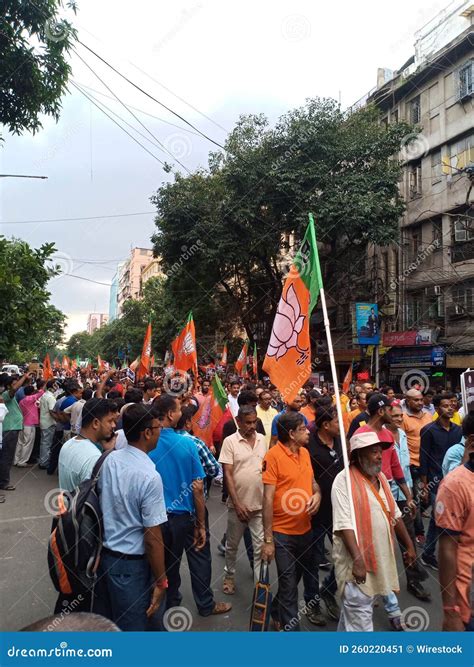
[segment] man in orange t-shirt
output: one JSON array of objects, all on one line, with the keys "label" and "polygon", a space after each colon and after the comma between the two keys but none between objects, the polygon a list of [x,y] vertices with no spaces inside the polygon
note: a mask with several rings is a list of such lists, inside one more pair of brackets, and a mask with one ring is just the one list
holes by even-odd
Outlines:
[{"label": "man in orange t-shirt", "polygon": [[357,408],[349,412],[345,412],[343,415],[343,419],[345,431],[347,435],[353,419],[366,410],[367,403],[366,396],[366,392],[363,391],[358,394],[356,398],[357,402]]},{"label": "man in orange t-shirt", "polygon": [[[419,390],[412,388],[406,393],[405,406],[405,411],[403,417],[402,429],[405,431],[410,455],[410,468],[413,484],[413,497],[415,501],[418,501],[420,494],[421,480],[420,457],[421,429],[428,424],[432,423],[432,419],[431,415],[423,410],[423,395]],[[424,546],[426,539],[424,533],[424,528],[420,510],[418,510],[415,518],[414,525],[417,545]]]},{"label": "man in orange t-shirt", "polygon": [[264,533],[264,544],[262,548],[262,560],[269,562],[275,557],[278,574],[278,592],[272,604],[272,617],[276,628],[288,631],[299,630],[298,595],[298,584],[304,572],[306,614],[309,621],[316,625],[325,625],[326,621],[320,611],[319,584],[311,524],[311,517],[318,512],[321,499],[320,489],[314,478],[309,452],[305,447],[310,437],[302,414],[291,411],[281,414],[277,423],[278,442],[265,456],[262,467],[264,488],[263,513]]},{"label": "man in orange t-shirt", "polygon": [[[439,488],[434,509],[436,524],[442,531],[439,541],[439,578],[443,603],[444,616],[442,630],[447,631],[455,631],[474,630],[474,622],[471,595],[473,579],[474,527],[474,454],[471,453],[468,461],[450,472],[442,481]],[[471,419],[471,414],[464,419]]]}]

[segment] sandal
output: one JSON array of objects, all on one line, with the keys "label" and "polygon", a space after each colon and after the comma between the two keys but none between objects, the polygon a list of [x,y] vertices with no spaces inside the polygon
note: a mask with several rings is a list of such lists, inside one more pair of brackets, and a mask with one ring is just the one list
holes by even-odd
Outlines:
[{"label": "sandal", "polygon": [[16,489],[16,487],[12,485],[8,485],[7,487],[4,487],[1,489],[0,490],[5,491],[12,491]]},{"label": "sandal", "polygon": [[229,578],[228,577],[224,578],[222,590],[224,594],[228,595],[232,595],[235,594],[235,582],[233,578]]},{"label": "sandal", "polygon": [[232,604],[223,602],[217,602],[219,603],[215,603],[215,605],[211,613],[211,615],[215,615],[222,614],[226,613],[232,609]]},{"label": "sandal", "polygon": [[0,504],[5,502],[5,497],[4,495],[0,495]]}]

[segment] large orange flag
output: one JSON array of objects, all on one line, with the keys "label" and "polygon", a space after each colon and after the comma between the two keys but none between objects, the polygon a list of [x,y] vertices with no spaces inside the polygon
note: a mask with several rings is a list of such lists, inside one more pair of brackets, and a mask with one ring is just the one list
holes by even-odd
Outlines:
[{"label": "large orange flag", "polygon": [[152,334],[151,323],[149,323],[146,332],[144,340],[143,345],[140,361],[138,368],[136,372],[136,380],[146,377],[150,371],[151,347],[151,340]]},{"label": "large orange flag", "polygon": [[286,279],[276,314],[263,367],[268,373],[273,384],[277,386],[285,402],[290,404],[311,374],[311,351],[309,322],[311,313],[317,302],[322,281],[313,219],[310,214],[310,221],[301,246],[292,263],[290,271]]},{"label": "large orange flag", "polygon": [[44,359],[43,364],[43,378],[46,382],[47,381],[54,378],[53,371],[52,371],[50,358],[48,353],[47,353]]},{"label": "large orange flag", "polygon": [[190,312],[186,323],[179,335],[172,341],[171,346],[174,356],[174,369],[186,372],[192,368],[197,378],[197,355],[195,333],[195,329],[192,312]]}]

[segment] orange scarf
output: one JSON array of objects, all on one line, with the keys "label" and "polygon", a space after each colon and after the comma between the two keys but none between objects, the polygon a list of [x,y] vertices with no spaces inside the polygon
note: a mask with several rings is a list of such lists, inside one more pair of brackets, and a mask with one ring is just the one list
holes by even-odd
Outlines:
[{"label": "orange scarf", "polygon": [[378,479],[384,491],[389,507],[389,512],[386,507],[377,490],[360,471],[357,467],[350,465],[350,470],[352,490],[352,495],[355,513],[359,549],[365,562],[366,571],[376,573],[377,569],[373,539],[371,516],[367,489],[370,487],[381,506],[390,525],[393,539],[393,528],[395,524],[395,503],[388,483],[384,475],[379,475]]}]

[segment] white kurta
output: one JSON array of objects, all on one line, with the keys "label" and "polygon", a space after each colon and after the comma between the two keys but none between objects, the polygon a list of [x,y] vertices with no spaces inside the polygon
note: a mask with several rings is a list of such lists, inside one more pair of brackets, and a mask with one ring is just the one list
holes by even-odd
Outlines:
[{"label": "white kurta", "polygon": [[[372,527],[373,542],[377,568],[376,574],[368,571],[365,584],[358,584],[361,590],[368,596],[387,595],[391,592],[399,590],[399,583],[390,525],[386,515],[371,489],[367,487]],[[346,582],[355,581],[352,573],[353,561],[340,536],[336,534],[339,530],[354,529],[350,514],[350,508],[346,483],[346,471],[342,470],[336,477],[333,484],[331,494],[333,510],[333,531],[334,535],[333,550],[333,559],[339,595],[342,595]],[[388,511],[389,505],[382,486],[380,486],[379,493]],[[402,514],[395,503],[395,518],[399,518]]]}]

